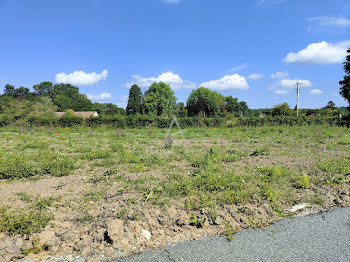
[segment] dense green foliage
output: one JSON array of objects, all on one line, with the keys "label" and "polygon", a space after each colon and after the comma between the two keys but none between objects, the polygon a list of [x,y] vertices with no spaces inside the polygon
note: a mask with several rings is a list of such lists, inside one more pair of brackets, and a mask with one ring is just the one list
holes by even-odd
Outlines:
[{"label": "dense green foliage", "polygon": [[[207,88],[201,87],[191,92],[186,105],[182,102],[176,104],[176,98],[170,86],[164,83],[153,83],[145,92],[143,97],[141,90],[137,85],[133,85],[130,90],[128,104],[126,110],[122,109],[111,103],[92,103],[86,96],[80,93],[78,88],[69,84],[53,84],[49,82],[44,82],[33,86],[33,93],[27,88],[20,87],[16,89],[13,85],[5,85],[4,94],[0,96],[0,127],[12,124],[19,126],[61,126],[61,127],[111,125],[119,127],[127,127],[136,128],[148,126],[167,127],[175,114],[180,119],[181,127],[211,126],[276,125],[280,124],[291,125],[328,123],[333,124],[348,124],[349,118],[345,109],[336,108],[335,104],[331,100],[323,109],[302,109],[299,119],[295,117],[295,112],[285,103],[278,105],[271,109],[263,109],[255,110],[249,109],[246,103],[230,96],[224,96]],[[84,119],[73,114],[66,114],[62,117],[55,117],[55,111],[98,111],[99,117]],[[343,120],[339,119],[342,114]]]},{"label": "dense green foliage", "polygon": [[210,90],[207,88],[201,87],[192,91],[187,101],[188,114],[191,116],[203,115],[203,117],[209,117],[222,116],[223,111],[224,107],[224,103],[225,97],[218,93]]},{"label": "dense green foliage", "polygon": [[272,110],[272,116],[291,116],[294,112],[288,105],[287,103],[283,103],[283,104],[276,105]]},{"label": "dense green foliage", "polygon": [[250,111],[245,101],[238,102],[238,99],[231,96],[229,96],[225,98],[226,105],[225,106],[226,111],[236,117],[240,117],[247,116],[250,114]]},{"label": "dense green foliage", "polygon": [[135,84],[130,88],[129,92],[128,105],[127,103],[126,111],[127,115],[134,114],[132,115],[138,114],[142,114],[143,112],[143,96],[140,88]]},{"label": "dense green foliage", "polygon": [[43,228],[52,220],[52,216],[49,214],[40,210],[36,210],[34,207],[29,210],[22,210],[10,211],[3,207],[0,207],[0,231],[10,233],[8,234],[15,235],[19,234],[23,236],[26,234],[39,232]]},{"label": "dense green foliage", "polygon": [[341,85],[340,91],[340,93],[348,102],[350,108],[350,47],[347,51],[348,55],[345,62],[344,63],[344,70],[346,74],[343,80],[338,83]]},{"label": "dense green foliage", "polygon": [[145,93],[144,102],[145,113],[159,116],[169,114],[167,115],[174,113],[176,109],[176,99],[173,91],[168,84],[161,82],[159,83],[153,83]]}]

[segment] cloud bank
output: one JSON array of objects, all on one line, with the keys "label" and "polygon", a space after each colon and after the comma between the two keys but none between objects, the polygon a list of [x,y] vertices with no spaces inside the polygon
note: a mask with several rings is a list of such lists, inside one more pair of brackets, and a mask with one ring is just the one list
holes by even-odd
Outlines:
[{"label": "cloud bank", "polygon": [[346,27],[350,27],[350,19],[340,16],[341,17],[329,16],[318,16],[316,17],[312,17],[307,20],[311,22],[316,22],[321,26],[331,26]]},{"label": "cloud bank", "polygon": [[232,74],[234,75],[227,75],[222,78],[217,80],[213,80],[206,82],[201,83],[200,87],[201,86],[214,90],[223,91],[228,90],[243,89],[241,90],[247,89],[250,87],[249,86],[245,78],[246,77],[241,76],[237,74]]},{"label": "cloud bank", "polygon": [[112,95],[109,93],[102,93],[98,95],[89,95],[88,93],[87,97],[88,99],[93,100],[100,101],[107,100],[112,98]]},{"label": "cloud bank", "polygon": [[319,95],[323,93],[323,91],[318,89],[314,89],[310,90],[309,94],[312,95]]},{"label": "cloud bank", "polygon": [[191,82],[192,81],[184,80],[177,74],[175,74],[171,72],[166,72],[161,74],[156,77],[152,77],[146,78],[139,75],[134,75],[132,76],[133,80],[131,83],[126,84],[128,88],[129,87],[134,84],[136,84],[142,88],[148,88],[152,83],[157,82],[163,82],[168,84],[174,89],[182,89],[180,88],[188,89],[192,89],[196,88],[196,84]]},{"label": "cloud bank", "polygon": [[283,60],[284,63],[291,64],[334,64],[343,62],[346,56],[346,51],[350,46],[350,41],[345,41],[333,44],[328,43],[325,41],[317,43],[313,43],[309,45],[304,49],[296,53],[292,52],[288,54]]},{"label": "cloud bank", "polygon": [[248,79],[254,80],[258,80],[264,78],[265,77],[264,74],[250,74],[248,77]]},{"label": "cloud bank", "polygon": [[300,88],[304,88],[311,87],[312,85],[311,81],[307,80],[298,80],[286,79],[282,79],[276,84],[272,85],[269,89],[273,91],[276,94],[281,95],[285,95],[290,93],[290,91],[296,88],[296,84],[298,83],[300,84]]},{"label": "cloud bank", "polygon": [[289,77],[289,73],[287,72],[277,72],[272,74],[269,76],[273,79],[280,79],[287,78]]},{"label": "cloud bank", "polygon": [[106,79],[108,75],[108,71],[105,69],[99,74],[95,72],[89,73],[87,73],[83,71],[76,71],[72,73],[68,74],[64,73],[58,73],[56,76],[56,82],[59,83],[68,83],[74,85],[80,86],[96,84],[98,82]]}]

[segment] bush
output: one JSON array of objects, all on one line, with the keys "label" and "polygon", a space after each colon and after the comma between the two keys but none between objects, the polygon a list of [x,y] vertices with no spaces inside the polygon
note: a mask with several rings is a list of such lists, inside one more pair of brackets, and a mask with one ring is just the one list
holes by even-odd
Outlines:
[{"label": "bush", "polygon": [[3,114],[1,115],[0,116],[0,127],[3,126],[5,126],[11,123],[11,119],[5,115]]},{"label": "bush", "polygon": [[29,160],[23,155],[14,155],[6,154],[0,157],[0,179],[19,178],[25,178],[33,176],[38,174],[39,172]]},{"label": "bush", "polygon": [[46,226],[53,217],[49,214],[41,210],[36,210],[30,207],[29,211],[23,209],[19,209],[14,211],[8,211],[5,207],[0,207],[0,231],[9,233],[11,235],[15,235],[19,234],[23,236],[26,234],[39,232],[42,228],[46,227]]},{"label": "bush", "polygon": [[[225,126],[231,128],[245,126],[274,126],[285,125],[289,126],[304,125],[323,125],[327,124],[331,125],[350,126],[350,120],[347,118],[339,119],[339,117],[312,117],[302,116],[298,117],[292,116],[275,116],[259,117],[225,118],[221,117],[205,118],[195,116],[193,117],[178,117],[177,119],[181,127],[181,128],[194,127],[221,127]],[[121,128],[136,128],[151,127],[165,128],[169,127],[173,117],[163,117],[148,115],[131,115],[127,116],[117,115],[112,116],[104,115],[100,115],[97,117],[83,118],[73,115],[66,114],[61,117],[44,117],[32,116],[21,119],[33,126],[56,126],[63,127],[82,126],[97,127],[102,125],[106,125]],[[0,115],[0,126],[5,126],[14,122],[11,119],[4,115]]]},{"label": "bush", "polygon": [[309,188],[310,185],[309,178],[307,175],[305,175],[297,177],[296,182],[297,189],[298,188],[306,189]]},{"label": "bush", "polygon": [[83,118],[78,116],[66,114],[65,113],[62,117],[58,118],[58,120],[57,122],[59,126],[64,127],[70,127],[80,125],[84,124],[83,123]]},{"label": "bush", "polygon": [[43,163],[41,167],[41,171],[43,174],[47,174],[60,177],[61,176],[65,176],[71,174],[74,169],[76,168],[75,165],[75,161],[69,157],[68,156],[60,155],[54,153],[50,153],[45,156],[43,156]]}]

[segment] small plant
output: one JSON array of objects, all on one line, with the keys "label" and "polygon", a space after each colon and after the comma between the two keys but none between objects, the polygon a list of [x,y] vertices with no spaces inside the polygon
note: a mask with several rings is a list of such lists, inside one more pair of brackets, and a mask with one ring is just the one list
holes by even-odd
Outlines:
[{"label": "small plant", "polygon": [[42,244],[40,243],[38,238],[36,237],[32,239],[32,246],[28,248],[21,248],[22,254],[27,255],[31,253],[36,254],[40,253],[40,252],[48,249],[48,245],[45,243]]},{"label": "small plant", "polygon": [[124,208],[122,209],[115,214],[114,217],[117,219],[124,219],[128,217],[128,211]]},{"label": "small plant", "polygon": [[137,201],[135,198],[130,198],[126,200],[126,201],[129,206],[134,205],[138,202]]},{"label": "small plant", "polygon": [[47,225],[52,218],[52,215],[47,213],[43,210],[37,210],[32,207],[29,210],[19,209],[10,212],[7,208],[0,207],[0,231],[4,232],[8,232],[10,235],[14,235],[18,234],[23,235],[31,233],[35,233],[38,232]]},{"label": "small plant", "polygon": [[268,185],[267,184],[263,190],[263,193],[266,199],[267,200],[271,203],[273,203],[277,201],[278,195],[275,189]]},{"label": "small plant", "polygon": [[269,155],[270,151],[268,147],[266,145],[265,147],[259,148],[254,150],[250,155],[251,156],[264,156]]},{"label": "small plant", "polygon": [[203,228],[204,223],[205,219],[203,216],[200,220],[196,215],[192,214],[190,216],[190,225],[196,226],[198,228]]},{"label": "small plant", "polygon": [[297,177],[296,182],[297,189],[298,188],[306,189],[309,188],[310,185],[309,178],[307,175],[304,175]]},{"label": "small plant", "polygon": [[164,140],[165,146],[166,149],[170,149],[172,146],[174,141],[173,138],[169,137],[171,136],[166,136]]},{"label": "small plant", "polygon": [[144,192],[144,195],[143,193],[145,200],[145,202],[147,202],[153,197],[154,193],[154,191],[150,189],[147,188]]},{"label": "small plant", "polygon": [[211,208],[209,212],[210,217],[212,222],[215,223],[215,222],[217,218],[217,213],[215,209],[216,208]]},{"label": "small plant", "polygon": [[320,206],[324,206],[325,203],[322,197],[317,193],[313,196],[312,203]]},{"label": "small plant", "polygon": [[106,191],[105,189],[99,190],[95,189],[93,190],[89,190],[85,192],[84,197],[84,201],[98,201],[105,197]]},{"label": "small plant", "polygon": [[32,197],[27,193],[23,192],[15,194],[19,196],[21,201],[28,203],[32,201]]},{"label": "small plant", "polygon": [[239,229],[237,228],[232,227],[229,223],[226,223],[225,225],[224,236],[225,236],[227,240],[231,242],[233,239],[235,234],[239,232]]},{"label": "small plant", "polygon": [[60,177],[61,176],[65,176],[71,174],[74,169],[76,168],[74,159],[64,155],[60,155],[52,153],[48,153],[47,155],[43,155],[42,168],[41,166],[42,172],[43,174],[47,174]]},{"label": "small plant", "polygon": [[39,198],[37,202],[36,201],[35,205],[38,210],[43,210],[47,207],[53,206],[52,205],[52,203],[57,200],[56,198],[52,197],[49,197],[45,198]]},{"label": "small plant", "polygon": [[134,221],[138,220],[139,216],[140,215],[136,212],[132,213],[134,214],[128,216],[129,219],[133,221]]}]

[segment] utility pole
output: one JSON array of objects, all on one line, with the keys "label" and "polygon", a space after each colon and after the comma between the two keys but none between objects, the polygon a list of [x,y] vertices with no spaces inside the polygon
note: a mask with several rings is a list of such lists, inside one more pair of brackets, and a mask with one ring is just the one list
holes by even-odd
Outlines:
[{"label": "utility pole", "polygon": [[304,84],[300,82],[296,82],[297,92],[297,116],[299,116],[299,99],[300,89],[299,87]]}]

